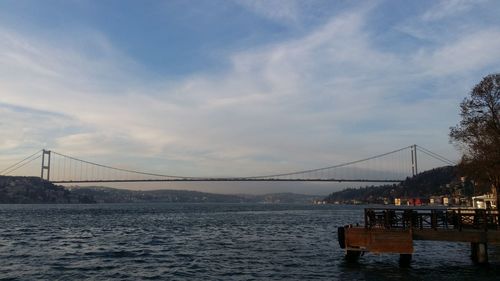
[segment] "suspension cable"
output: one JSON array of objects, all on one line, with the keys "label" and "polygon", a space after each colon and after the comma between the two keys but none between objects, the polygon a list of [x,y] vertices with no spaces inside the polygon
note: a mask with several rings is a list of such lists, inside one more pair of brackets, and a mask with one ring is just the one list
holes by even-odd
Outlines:
[{"label": "suspension cable", "polygon": [[35,160],[39,159],[41,156],[42,155],[38,155],[38,156],[26,162],[19,166],[12,169],[5,173],[5,175],[6,175],[15,171],[19,169],[20,168],[21,168]]},{"label": "suspension cable", "polygon": [[71,160],[78,161],[88,164],[103,168],[105,168],[129,173],[133,173],[143,175],[153,176],[160,177],[176,178],[181,179],[189,179],[198,178],[196,177],[178,176],[159,174],[143,172],[139,171],[120,168],[117,168],[88,161],[83,160],[66,155],[53,151],[51,152],[53,153],[63,157],[67,158]]},{"label": "suspension cable", "polygon": [[[325,171],[348,166],[359,163],[364,162],[400,152],[411,148],[413,146],[408,146],[403,148],[402,148],[385,153],[362,159],[326,167],[285,173],[273,174],[260,176],[238,177],[228,177],[225,179],[260,179],[282,177],[316,172],[323,177],[324,173],[318,173]],[[110,170],[140,175],[177,179],[218,179],[218,177],[200,177],[180,176],[152,173],[128,169],[118,168],[83,160],[63,154],[53,151],[52,152],[53,154],[58,156],[64,158],[64,165],[67,159],[80,162],[80,177],[82,177],[83,170],[83,164],[92,165],[92,167],[98,167]],[[40,150],[35,153],[1,171],[0,175],[12,172],[41,157],[41,155],[35,158],[32,158],[43,150]],[[435,159],[450,165],[456,165],[455,162],[444,157],[425,148],[418,146],[421,152]],[[75,166],[75,173],[78,174],[78,167]],[[65,173],[65,169],[63,169],[63,174]],[[58,161],[59,165],[62,161]],[[88,169],[86,168],[86,174]]]},{"label": "suspension cable", "polygon": [[[410,148],[411,146],[406,147],[402,148],[385,153],[366,158],[359,160],[353,161],[331,166],[320,168],[301,171],[297,171],[286,173],[268,175],[260,176],[238,177],[228,177],[228,179],[255,179],[276,177],[287,176],[320,171],[338,168],[343,167],[378,158],[382,157],[402,151]],[[143,175],[171,178],[184,179],[218,179],[215,177],[198,177],[180,176],[160,174],[144,172],[141,171],[117,168],[88,161],[83,160],[66,155],[53,151],[51,152],[63,157],[76,161],[80,161],[85,163],[99,167],[125,172]]]},{"label": "suspension cable", "polygon": [[[8,167],[1,171],[0,170],[0,175],[3,175],[7,173],[3,173],[13,168],[18,165],[34,156],[42,151],[43,150],[38,150],[38,151],[29,156],[18,162]],[[17,170],[17,169],[18,168],[14,169]]]},{"label": "suspension cable", "polygon": [[312,172],[330,169],[338,168],[347,166],[374,159],[389,155],[390,154],[396,153],[410,148],[412,146],[408,146],[403,148],[392,151],[363,159],[344,163],[332,166],[315,169],[306,170],[302,171],[298,171],[287,173],[277,174],[271,175],[261,176],[243,177],[246,178],[260,178],[277,177],[284,176],[293,175]]},{"label": "suspension cable", "polygon": [[428,155],[429,156],[441,161],[447,164],[454,165],[458,164],[456,162],[446,158],[443,156],[433,152],[423,147],[417,145],[417,147],[421,149],[421,151]]}]

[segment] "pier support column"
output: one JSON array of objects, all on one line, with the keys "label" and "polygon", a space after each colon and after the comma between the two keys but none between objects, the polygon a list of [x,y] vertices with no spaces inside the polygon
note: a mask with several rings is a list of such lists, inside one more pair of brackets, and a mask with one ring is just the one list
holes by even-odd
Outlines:
[{"label": "pier support column", "polygon": [[471,245],[471,259],[472,259],[474,263],[481,264],[486,264],[488,263],[487,244],[485,243],[478,243],[472,242]]},{"label": "pier support column", "polygon": [[412,258],[412,254],[400,254],[399,261],[400,268],[401,267],[408,267],[410,265]]},{"label": "pier support column", "polygon": [[360,251],[350,250],[346,250],[345,257],[346,261],[349,262],[356,262],[359,260],[359,256],[360,258],[362,252]]}]

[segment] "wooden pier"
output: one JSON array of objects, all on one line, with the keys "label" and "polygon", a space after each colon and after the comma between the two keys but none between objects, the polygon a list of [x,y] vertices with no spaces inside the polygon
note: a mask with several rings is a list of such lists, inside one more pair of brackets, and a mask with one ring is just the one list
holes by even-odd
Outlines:
[{"label": "wooden pier", "polygon": [[413,240],[425,240],[459,242],[467,242],[471,244],[471,257],[474,262],[480,264],[488,263],[487,244],[500,244],[500,225],[499,212],[495,210],[475,209],[407,209],[385,208],[366,208],[364,212],[365,226],[357,226],[347,225],[338,229],[338,237],[341,248],[345,249],[347,261],[356,261],[364,252],[379,253],[393,253],[400,254],[400,265],[408,265],[414,252]]}]

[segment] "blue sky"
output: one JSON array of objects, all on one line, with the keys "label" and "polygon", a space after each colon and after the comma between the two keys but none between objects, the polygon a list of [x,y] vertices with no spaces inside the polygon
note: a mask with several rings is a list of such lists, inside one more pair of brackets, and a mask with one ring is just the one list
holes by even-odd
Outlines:
[{"label": "blue sky", "polygon": [[[416,143],[454,160],[460,155],[448,141],[449,128],[459,121],[458,104],[481,78],[500,69],[500,2],[496,1],[245,1],[76,1],[0,1],[0,150],[2,167],[43,147],[110,165],[183,175],[248,175],[320,167],[361,158]],[[219,191],[213,188],[204,191]]]}]

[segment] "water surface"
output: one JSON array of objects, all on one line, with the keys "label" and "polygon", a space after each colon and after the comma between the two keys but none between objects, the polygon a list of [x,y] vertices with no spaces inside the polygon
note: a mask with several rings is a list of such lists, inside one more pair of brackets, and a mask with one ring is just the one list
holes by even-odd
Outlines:
[{"label": "water surface", "polygon": [[0,205],[0,280],[200,280],[408,280],[497,280],[500,275],[500,256],[494,247],[489,248],[491,265],[487,267],[477,267],[469,260],[469,245],[465,243],[451,243],[420,241],[415,242],[415,255],[410,268],[399,268],[397,255],[379,255],[367,254],[356,264],[346,263],[337,242],[337,227],[349,223],[362,223],[363,215],[362,207],[324,205],[318,206],[306,205],[224,204],[108,204],[86,205]]}]

